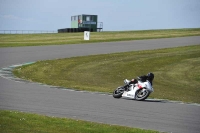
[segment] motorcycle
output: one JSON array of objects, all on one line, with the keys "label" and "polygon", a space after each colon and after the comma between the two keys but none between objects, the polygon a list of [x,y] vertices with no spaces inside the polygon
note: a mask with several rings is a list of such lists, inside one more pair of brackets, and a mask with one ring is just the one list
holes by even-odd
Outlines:
[{"label": "motorcycle", "polygon": [[135,84],[129,84],[131,81],[127,79],[126,80],[125,78],[124,83],[126,85],[118,87],[115,91],[114,89],[113,96],[115,98],[121,98],[121,97],[135,100],[140,101],[142,101],[146,99],[154,90],[150,82],[147,80],[144,82],[142,82],[142,81],[138,79],[138,82]]}]

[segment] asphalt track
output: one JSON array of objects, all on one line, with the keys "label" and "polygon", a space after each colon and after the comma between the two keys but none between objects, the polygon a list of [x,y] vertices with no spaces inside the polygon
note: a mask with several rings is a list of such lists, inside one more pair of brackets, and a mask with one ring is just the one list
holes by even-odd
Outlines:
[{"label": "asphalt track", "polygon": [[[115,99],[110,95],[86,92],[58,89],[55,87],[46,86],[33,83],[20,83],[0,77],[0,109],[7,110],[17,110],[27,112],[42,114],[50,116],[73,118],[103,123],[121,125],[146,129],[158,130],[158,131],[178,133],[200,133],[200,105],[187,104],[176,102],[171,102],[163,100],[149,100],[144,102],[122,99]],[[173,38],[165,39],[158,39],[144,40],[120,42],[100,43],[92,44],[49,46],[20,47],[10,48],[0,48],[0,68],[20,63],[30,62],[34,61],[61,58],[99,54],[140,50],[174,47],[200,44],[200,36],[194,36],[192,37]],[[160,88],[154,88],[155,91]]]}]

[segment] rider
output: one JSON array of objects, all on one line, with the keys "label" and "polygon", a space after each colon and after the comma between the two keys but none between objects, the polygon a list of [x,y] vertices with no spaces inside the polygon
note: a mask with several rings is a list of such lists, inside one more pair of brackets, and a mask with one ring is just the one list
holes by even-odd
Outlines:
[{"label": "rider", "polygon": [[[129,86],[130,84],[135,84],[138,83],[138,80],[140,80],[140,81],[144,82],[147,80],[151,83],[151,85],[153,85],[152,82],[154,78],[154,74],[150,72],[147,75],[140,76],[137,79],[133,79],[129,82]],[[139,79],[137,80],[137,79]]]}]

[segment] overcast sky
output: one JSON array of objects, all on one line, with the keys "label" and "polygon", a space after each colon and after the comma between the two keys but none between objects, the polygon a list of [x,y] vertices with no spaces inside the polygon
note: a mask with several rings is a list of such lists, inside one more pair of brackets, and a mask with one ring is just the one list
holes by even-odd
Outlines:
[{"label": "overcast sky", "polygon": [[200,0],[0,0],[0,30],[51,30],[56,31],[61,28],[70,28],[71,24],[71,16],[75,15],[84,14],[89,14],[98,15],[98,21],[103,22],[104,26],[104,31],[138,30],[159,29],[184,28],[200,28]]}]

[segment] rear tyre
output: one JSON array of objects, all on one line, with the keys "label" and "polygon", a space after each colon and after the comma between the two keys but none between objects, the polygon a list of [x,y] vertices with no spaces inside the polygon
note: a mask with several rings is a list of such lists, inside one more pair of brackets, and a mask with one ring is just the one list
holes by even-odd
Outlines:
[{"label": "rear tyre", "polygon": [[137,91],[135,97],[136,100],[141,101],[145,100],[150,94],[150,93],[151,92],[146,89],[141,89]]},{"label": "rear tyre", "polygon": [[114,89],[113,96],[115,98],[121,98],[124,91],[124,88],[122,87],[118,87],[115,91]]}]

